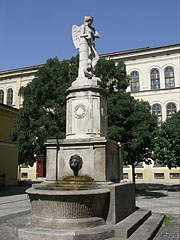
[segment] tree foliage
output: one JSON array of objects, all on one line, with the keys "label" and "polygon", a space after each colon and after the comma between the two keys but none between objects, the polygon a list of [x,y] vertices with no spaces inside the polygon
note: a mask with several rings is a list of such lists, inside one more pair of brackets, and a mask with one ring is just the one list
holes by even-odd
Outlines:
[{"label": "tree foliage", "polygon": [[127,88],[129,84],[128,81],[129,79],[126,73],[126,69],[125,65],[123,61],[119,61],[116,63],[112,60],[106,60],[101,58],[98,62],[97,65],[95,73],[96,76],[100,77],[101,81],[102,79],[103,86],[108,92],[109,94],[117,92],[124,92]]},{"label": "tree foliage", "polygon": [[152,153],[153,151],[152,157],[155,161],[164,166],[168,166],[168,168],[176,167],[180,167],[180,110],[179,112],[175,114],[172,118],[168,118],[155,132]]},{"label": "tree foliage", "polygon": [[65,138],[65,119],[66,115],[65,102],[65,93],[66,89],[70,86],[71,82],[75,80],[77,76],[78,66],[78,56],[65,61],[60,62],[57,58],[53,59],[49,59],[45,65],[39,69],[34,79],[27,86],[20,89],[19,95],[23,97],[24,99],[22,108],[20,108],[19,113],[14,126],[11,132],[11,137],[13,141],[15,141],[19,150],[19,163],[25,162],[31,165],[35,162],[35,155],[43,154],[45,150],[44,142],[49,138]]}]

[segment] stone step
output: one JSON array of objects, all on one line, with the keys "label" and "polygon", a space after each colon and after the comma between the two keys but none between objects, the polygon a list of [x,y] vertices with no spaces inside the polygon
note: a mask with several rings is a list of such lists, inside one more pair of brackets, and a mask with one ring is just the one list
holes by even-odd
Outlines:
[{"label": "stone step", "polygon": [[153,213],[152,214],[134,233],[135,234],[132,234],[128,240],[152,240],[154,236],[155,236],[162,224],[164,217],[164,215],[163,214]]},{"label": "stone step", "polygon": [[115,237],[106,239],[107,240],[127,240],[124,238],[120,238]]},{"label": "stone step", "polygon": [[115,237],[106,239],[107,240],[128,240],[124,238],[120,238]]},{"label": "stone step", "polygon": [[12,229],[13,235],[14,233],[17,237],[18,232],[17,234],[19,228],[22,228],[30,226],[31,222],[30,218],[30,214],[28,214],[28,215],[20,217],[17,217],[13,219],[8,220],[7,222],[7,226],[8,226]]},{"label": "stone step", "polygon": [[89,240],[103,240],[108,239],[113,237],[114,233],[113,229],[109,226],[105,225],[99,227],[80,230],[64,230],[48,229],[37,227],[32,228],[34,227],[19,228],[17,231],[17,235],[19,240],[61,240]]},{"label": "stone step", "polygon": [[142,209],[138,209],[133,213],[120,222],[115,225],[114,230],[114,237],[120,238],[124,238],[126,239],[130,237],[136,230],[137,229],[151,216],[151,211],[149,210]]}]

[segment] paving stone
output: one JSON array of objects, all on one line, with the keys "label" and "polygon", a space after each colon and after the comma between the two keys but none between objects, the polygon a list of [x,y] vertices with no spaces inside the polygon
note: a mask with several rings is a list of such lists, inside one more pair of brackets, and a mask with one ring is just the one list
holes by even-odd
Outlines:
[{"label": "paving stone", "polygon": [[164,223],[154,238],[154,240],[179,240],[180,238],[180,215],[170,215],[168,216],[172,216],[176,219],[173,222],[173,224],[171,224],[167,226],[164,225]]},{"label": "paving stone", "polygon": [[17,237],[12,234],[12,230],[9,226],[8,227],[6,223],[2,223],[4,224],[0,224],[0,239],[3,240],[18,240]]}]

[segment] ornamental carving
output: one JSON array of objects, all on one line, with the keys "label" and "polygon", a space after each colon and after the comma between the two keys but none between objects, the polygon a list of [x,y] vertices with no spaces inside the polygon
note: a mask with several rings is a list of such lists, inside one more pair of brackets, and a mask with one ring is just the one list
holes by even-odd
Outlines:
[{"label": "ornamental carving", "polygon": [[85,105],[81,104],[77,104],[74,109],[74,115],[77,119],[81,119],[85,117],[87,112]]}]

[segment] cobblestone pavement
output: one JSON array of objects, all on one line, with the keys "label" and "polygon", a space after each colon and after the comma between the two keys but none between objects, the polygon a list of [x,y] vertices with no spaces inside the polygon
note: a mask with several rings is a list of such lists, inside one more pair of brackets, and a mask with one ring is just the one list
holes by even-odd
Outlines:
[{"label": "cobblestone pavement", "polygon": [[[180,215],[167,215],[164,222],[162,226],[154,238],[154,240],[179,240],[180,238]],[[165,224],[165,222],[168,217],[171,219]]]}]

